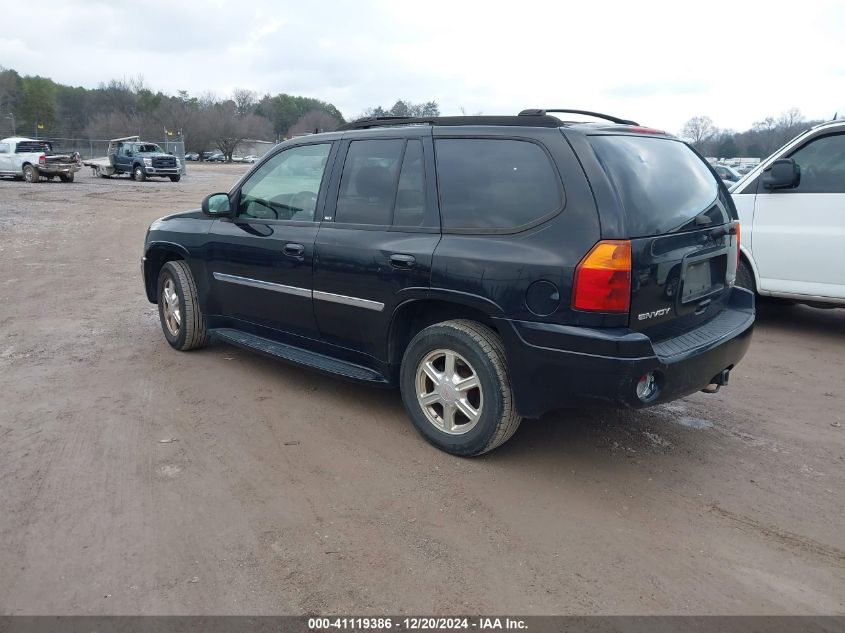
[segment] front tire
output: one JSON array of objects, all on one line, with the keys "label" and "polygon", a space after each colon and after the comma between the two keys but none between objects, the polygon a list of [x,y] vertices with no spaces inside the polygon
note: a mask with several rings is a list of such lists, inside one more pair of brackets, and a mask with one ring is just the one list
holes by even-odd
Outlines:
[{"label": "front tire", "polygon": [[177,350],[184,351],[202,348],[208,343],[208,335],[203,314],[199,306],[196,285],[189,267],[184,260],[176,260],[165,263],[160,272],[157,285],[159,314],[163,332],[168,343]]},{"label": "front tire", "polygon": [[172,175],[168,178],[170,178],[171,182],[179,182],[181,179],[181,175]]},{"label": "front tire", "polygon": [[137,182],[144,182],[146,179],[146,174],[144,170],[140,165],[136,165],[133,170],[133,179]]},{"label": "front tire", "polygon": [[35,183],[39,182],[40,178],[40,174],[38,168],[32,165],[28,164],[23,167],[23,177],[25,181],[31,183]]},{"label": "front tire", "polygon": [[400,374],[400,388],[407,412],[418,432],[435,447],[457,456],[476,456],[498,447],[513,435],[522,420],[515,408],[501,337],[488,327],[471,320],[452,320],[427,327],[418,333],[409,344],[403,357]]}]

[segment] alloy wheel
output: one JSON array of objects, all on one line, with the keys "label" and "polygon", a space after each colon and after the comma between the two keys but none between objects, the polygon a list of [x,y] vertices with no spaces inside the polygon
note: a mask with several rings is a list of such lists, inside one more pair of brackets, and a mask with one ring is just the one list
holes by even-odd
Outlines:
[{"label": "alloy wheel", "polygon": [[427,354],[418,365],[416,379],[416,394],[418,402],[429,422],[441,431],[451,435],[462,435],[473,429],[478,423],[482,414],[483,398],[481,383],[478,375],[472,366],[463,356],[452,350],[438,349]]},{"label": "alloy wheel", "polygon": [[176,286],[172,278],[167,277],[162,290],[163,312],[165,324],[170,334],[175,337],[179,335],[181,324],[181,314],[178,294],[176,291]]}]

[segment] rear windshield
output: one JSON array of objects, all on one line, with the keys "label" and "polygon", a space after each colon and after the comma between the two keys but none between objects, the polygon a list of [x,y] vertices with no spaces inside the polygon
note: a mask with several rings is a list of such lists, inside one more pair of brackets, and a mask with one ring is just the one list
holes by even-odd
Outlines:
[{"label": "rear windshield", "polygon": [[599,160],[614,186],[625,209],[630,237],[641,237],[673,232],[686,228],[695,217],[712,206],[718,197],[719,191],[716,179],[704,161],[682,142],[669,139],[619,135],[590,136],[590,141]]}]

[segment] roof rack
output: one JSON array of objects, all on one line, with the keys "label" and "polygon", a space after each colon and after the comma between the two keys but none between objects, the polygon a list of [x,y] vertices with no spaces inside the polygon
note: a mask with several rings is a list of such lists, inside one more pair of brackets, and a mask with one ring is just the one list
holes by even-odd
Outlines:
[{"label": "roof rack", "polygon": [[459,126],[486,125],[491,126],[555,127],[561,127],[562,121],[556,117],[543,114],[531,117],[521,116],[465,116],[431,117],[401,117],[389,116],[364,118],[339,126],[338,131],[358,130],[379,127],[416,125]]},{"label": "roof rack", "polygon": [[527,109],[520,112],[518,116],[545,116],[549,113],[565,113],[585,115],[603,119],[619,124],[639,126],[637,122],[601,113],[591,111],[572,109]]}]

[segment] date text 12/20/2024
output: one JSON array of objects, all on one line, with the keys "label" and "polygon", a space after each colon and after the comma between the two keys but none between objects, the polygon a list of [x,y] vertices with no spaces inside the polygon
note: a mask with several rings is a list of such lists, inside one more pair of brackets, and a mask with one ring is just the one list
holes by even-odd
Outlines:
[{"label": "date text 12/20/2024", "polygon": [[526,630],[527,626],[524,620],[518,618],[486,617],[469,618],[463,617],[448,618],[440,617],[403,617],[399,618],[381,617],[317,617],[308,619],[308,629],[314,631],[345,630],[357,631],[364,630],[458,630]]}]

